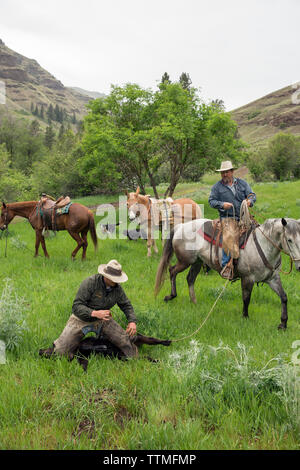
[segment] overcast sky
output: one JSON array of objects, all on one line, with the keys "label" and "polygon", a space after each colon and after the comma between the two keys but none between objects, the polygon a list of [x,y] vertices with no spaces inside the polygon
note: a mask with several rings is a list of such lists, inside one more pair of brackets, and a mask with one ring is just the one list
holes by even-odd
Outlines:
[{"label": "overcast sky", "polygon": [[8,47],[30,58],[36,59],[39,64],[67,86],[75,86],[108,94],[111,84],[123,85],[128,82],[138,83],[142,87],[155,89],[164,72],[168,72],[172,81],[177,81],[182,71],[190,74],[193,86],[201,88],[201,94],[205,101],[218,98],[224,100],[227,110],[232,110],[271,92],[300,81],[300,60],[299,56],[300,42],[300,0],[92,0],[0,0],[0,37]]}]

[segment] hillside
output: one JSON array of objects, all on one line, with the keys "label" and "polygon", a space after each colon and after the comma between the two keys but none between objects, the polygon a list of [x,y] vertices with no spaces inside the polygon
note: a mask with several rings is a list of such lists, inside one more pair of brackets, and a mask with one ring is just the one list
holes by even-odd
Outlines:
[{"label": "hillside", "polygon": [[289,132],[295,135],[300,135],[300,104],[294,104],[298,97],[296,94],[297,89],[292,86],[288,86],[280,89],[250,103],[235,110],[230,113],[232,117],[238,124],[239,134],[244,141],[252,145],[264,145],[269,138],[279,132]]},{"label": "hillside", "polygon": [[100,98],[104,98],[106,95],[102,93],[100,93],[96,91],[91,91],[87,90],[77,87],[69,87],[69,89],[76,93],[87,96],[88,97],[94,99]]},{"label": "hillside", "polygon": [[32,116],[31,110],[37,107],[40,111],[43,106],[43,113],[46,113],[50,104],[54,109],[56,106],[64,110],[65,114],[71,119],[75,115],[77,121],[82,119],[86,112],[86,105],[92,98],[85,93],[81,93],[78,90],[66,87],[52,75],[40,66],[36,60],[30,59],[23,56],[10,49],[0,39],[0,80],[5,82],[6,96],[6,104],[0,106],[1,110],[1,114],[8,113],[18,114]]}]

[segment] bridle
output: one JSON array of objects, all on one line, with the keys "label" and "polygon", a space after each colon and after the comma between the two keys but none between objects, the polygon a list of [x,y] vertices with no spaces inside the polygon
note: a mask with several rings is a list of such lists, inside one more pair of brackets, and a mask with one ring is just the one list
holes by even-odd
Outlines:
[{"label": "bridle", "polygon": [[4,215],[4,218],[3,229],[7,230],[8,224],[8,209],[7,207],[3,210],[2,215],[3,217]]},{"label": "bridle", "polygon": [[283,228],[283,232],[282,237],[284,240],[288,248],[288,253],[283,249],[278,246],[274,241],[263,232],[259,226],[257,228],[264,236],[278,251],[283,253],[290,257],[290,271],[288,272],[280,271],[284,274],[290,274],[292,270],[292,263],[298,261],[300,261],[300,258],[294,258],[292,252],[291,248],[286,235],[285,228],[284,226]]},{"label": "bridle", "polygon": [[136,201],[129,207],[127,205],[128,210],[134,212],[135,216],[136,217],[132,220],[136,220],[141,214],[140,210],[138,210],[135,213],[132,208],[135,208],[136,205],[138,209],[140,205],[141,206],[145,207],[147,209],[147,213],[148,217],[146,219],[142,219],[139,223],[143,223],[147,222],[149,215],[151,205],[151,201],[149,197],[146,205],[140,202]]}]

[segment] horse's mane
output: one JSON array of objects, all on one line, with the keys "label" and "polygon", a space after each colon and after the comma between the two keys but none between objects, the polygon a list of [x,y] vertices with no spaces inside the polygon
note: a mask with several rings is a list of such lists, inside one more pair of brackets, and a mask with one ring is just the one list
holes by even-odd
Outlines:
[{"label": "horse's mane", "polygon": [[[276,223],[280,223],[281,226],[281,218],[270,218],[272,219],[267,219],[261,226],[261,228],[267,235],[271,236]],[[292,234],[297,235],[295,234],[300,234],[300,226],[295,219],[286,218],[284,219],[288,222],[288,226],[291,231]]]},{"label": "horse's mane", "polygon": [[9,208],[14,209],[22,207],[29,207],[38,203],[38,201],[22,201],[20,202],[8,203],[6,204]]}]

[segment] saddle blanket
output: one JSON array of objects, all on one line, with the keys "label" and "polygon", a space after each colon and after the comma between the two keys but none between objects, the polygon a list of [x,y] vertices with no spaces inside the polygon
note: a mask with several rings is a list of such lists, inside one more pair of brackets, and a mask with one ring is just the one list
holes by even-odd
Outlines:
[{"label": "saddle blanket", "polygon": [[56,209],[56,215],[60,215],[69,213],[69,209],[72,204],[74,203],[71,202],[66,205],[66,206],[59,208]]},{"label": "saddle blanket", "polygon": [[[213,221],[208,221],[203,224],[203,226],[198,230],[198,234],[204,238],[205,240],[214,245],[216,245],[216,239],[219,233],[219,228],[215,229],[215,234],[214,231]],[[247,232],[245,232],[240,235],[239,246],[240,249],[244,249],[246,245],[249,238],[249,236],[252,230],[252,228]],[[219,239],[219,247],[222,248],[222,232]]]},{"label": "saddle blanket", "polygon": [[174,200],[172,198],[160,199],[150,198],[151,204],[151,208],[153,219],[154,225],[158,225],[160,221],[169,221],[172,217],[172,211],[171,204]]}]

